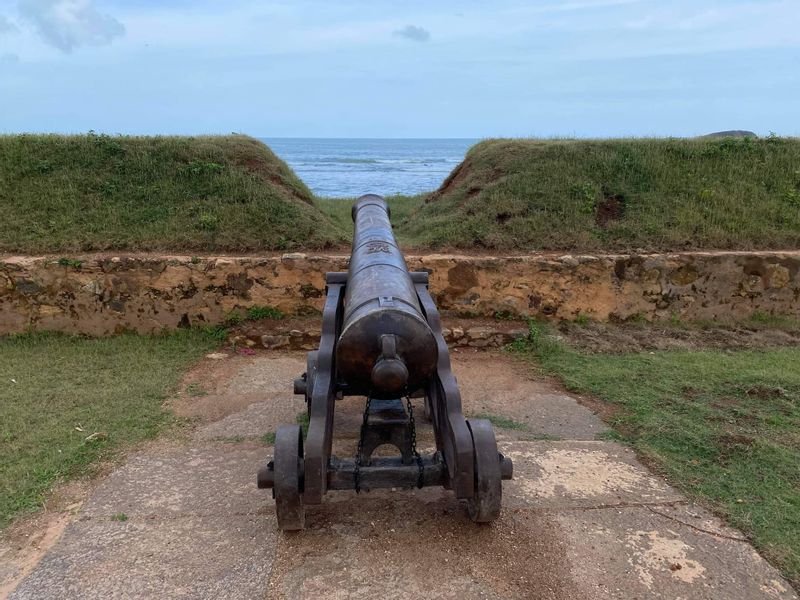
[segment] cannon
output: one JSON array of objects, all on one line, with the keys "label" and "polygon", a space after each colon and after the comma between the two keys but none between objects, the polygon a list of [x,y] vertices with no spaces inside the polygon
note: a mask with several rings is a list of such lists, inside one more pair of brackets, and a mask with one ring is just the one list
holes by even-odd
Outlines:
[{"label": "cannon", "polygon": [[[503,479],[512,479],[512,460],[499,453],[491,424],[485,419],[466,419],[462,411],[461,398],[442,331],[439,313],[428,289],[428,272],[409,272],[392,232],[389,209],[382,197],[370,194],[360,197],[353,205],[354,236],[348,272],[326,273],[326,292],[319,349],[307,354],[306,372],[294,382],[294,392],[305,397],[308,414],[308,428],[305,440],[300,425],[281,425],[275,433],[274,456],[257,473],[258,488],[272,488],[279,529],[296,530],[304,528],[305,506],[320,504],[328,490],[362,490],[443,486],[465,505],[469,516],[475,522],[489,522],[499,517]],[[364,408],[355,457],[341,458],[332,455],[335,401],[346,396],[364,397]],[[423,457],[417,449],[413,398],[423,398],[424,415],[432,424],[437,450]],[[376,448],[388,444],[398,451],[396,456],[372,456]]]}]

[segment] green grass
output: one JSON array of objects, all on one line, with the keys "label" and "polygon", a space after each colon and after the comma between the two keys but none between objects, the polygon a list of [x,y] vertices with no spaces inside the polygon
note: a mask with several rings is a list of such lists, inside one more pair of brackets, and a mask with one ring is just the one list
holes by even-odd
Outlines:
[{"label": "green grass", "polygon": [[[388,197],[396,238],[406,250],[449,248],[462,249],[601,251],[674,250],[702,248],[739,249],[800,248],[800,138],[762,138],[632,139],[594,140],[488,140],[475,145],[438,191],[427,194]],[[205,252],[230,252],[345,249],[352,238],[351,199],[316,199],[291,170],[262,143],[246,136],[135,137],[88,134],[76,136],[34,135],[0,135],[0,252],[59,254],[66,266],[80,267],[79,252],[107,250]],[[623,205],[619,218],[598,224],[597,213],[610,197]]]},{"label": "green grass", "polygon": [[0,252],[59,253],[114,249],[119,250],[241,251],[331,247],[341,243],[341,234],[327,216],[319,210],[308,188],[262,143],[246,136],[156,137],[134,137],[87,134],[75,136],[41,135],[0,135]]},{"label": "green grass", "polygon": [[251,321],[266,320],[264,319],[275,320],[282,320],[285,316],[283,312],[276,308],[269,306],[262,306],[256,305],[251,307],[247,311],[247,319]]},{"label": "green grass", "polygon": [[188,384],[185,391],[186,394],[191,397],[202,397],[208,395],[208,391],[198,382],[193,382]]},{"label": "green grass", "polygon": [[[800,138],[625,139],[605,140],[488,140],[475,145],[438,191],[428,194],[388,197],[396,238],[407,250],[452,249],[630,251],[704,248],[743,249],[800,247]],[[79,267],[79,260],[67,254],[99,250],[158,250],[188,252],[231,252],[332,249],[345,250],[352,237],[351,199],[314,198],[308,188],[264,144],[248,136],[152,137],[113,137],[91,134],[76,136],[36,135],[0,135],[0,252],[61,254],[65,265]],[[611,197],[623,206],[616,219],[598,224],[597,213]]]},{"label": "green grass", "polygon": [[[488,140],[471,147],[464,162],[426,203],[398,226],[399,238],[407,245],[428,247],[483,248],[506,250],[609,250],[717,248],[733,249],[800,247],[800,138],[767,138],[563,140]],[[624,203],[623,216],[602,226],[595,221],[598,206],[614,195]]]},{"label": "green grass", "polygon": [[276,307],[255,305],[251,307],[243,314],[236,309],[227,314],[224,321],[226,327],[232,327],[240,325],[248,321],[271,320],[280,320],[284,319],[286,315]]},{"label": "green grass", "polygon": [[762,328],[774,328],[790,330],[795,330],[800,328],[800,320],[789,315],[779,315],[770,314],[760,311],[755,311],[748,319],[750,325]]},{"label": "green grass", "polygon": [[309,416],[307,411],[301,411],[296,416],[296,423],[300,425],[302,432],[304,440],[307,435],[310,422]]},{"label": "green grass", "polygon": [[174,420],[162,407],[163,401],[174,388],[188,365],[219,344],[213,332],[190,330],[169,335],[150,337],[127,335],[97,339],[89,339],[53,334],[35,334],[0,338],[0,387],[2,394],[0,405],[0,530],[17,515],[39,509],[48,492],[57,482],[92,474],[99,461],[112,459],[121,449],[156,435]]},{"label": "green grass", "polygon": [[487,420],[498,428],[521,431],[526,431],[528,428],[524,423],[518,422],[511,418],[501,415],[482,413],[474,416],[474,418]]},{"label": "green grass", "polygon": [[[352,240],[353,226],[351,210],[355,198],[318,198],[316,202],[319,207],[339,229],[343,237],[349,244]],[[412,196],[400,195],[386,196],[386,200],[391,212],[391,221],[395,229],[395,235],[401,243],[406,242],[398,228],[399,224],[405,223],[424,202],[426,195],[420,194]]]},{"label": "green grass", "polygon": [[536,358],[543,369],[560,377],[569,389],[597,397],[609,404],[614,416],[609,418],[618,438],[632,445],[648,463],[665,474],[671,483],[708,506],[751,537],[756,545],[796,585],[800,584],[800,394],[800,348],[789,347],[754,351],[676,351],[612,355],[579,353],[552,340],[541,325],[532,324],[532,337],[518,344],[516,349]]}]

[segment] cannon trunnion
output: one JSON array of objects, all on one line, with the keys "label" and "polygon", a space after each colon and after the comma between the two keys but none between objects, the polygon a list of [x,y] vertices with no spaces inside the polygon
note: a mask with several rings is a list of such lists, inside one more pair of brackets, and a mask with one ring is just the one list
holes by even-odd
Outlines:
[{"label": "cannon trunnion", "polygon": [[[501,480],[512,478],[512,461],[498,452],[491,424],[483,419],[464,419],[457,383],[451,369],[448,349],[443,337],[439,315],[428,289],[427,272],[409,273],[391,230],[388,206],[380,196],[366,194],[353,204],[354,238],[348,273],[327,273],[326,294],[319,350],[308,353],[306,373],[295,381],[294,392],[306,398],[310,423],[305,440],[298,425],[280,426],[275,435],[274,458],[258,471],[258,487],[273,489],[279,528],[286,530],[303,529],[305,504],[319,504],[328,490],[357,490],[443,486],[465,503],[470,518],[477,522],[490,522],[499,516],[502,492]],[[332,456],[334,402],[342,396],[364,396],[365,406],[358,447],[354,459]],[[432,423],[437,451],[424,457],[416,449],[416,423],[411,396],[424,398],[425,415]],[[400,456],[372,458],[373,450],[384,443],[397,447]]]}]

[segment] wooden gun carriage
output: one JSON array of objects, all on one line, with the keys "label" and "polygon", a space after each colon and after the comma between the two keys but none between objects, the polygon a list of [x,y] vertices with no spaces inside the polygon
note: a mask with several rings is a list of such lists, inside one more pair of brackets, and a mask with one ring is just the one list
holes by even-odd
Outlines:
[{"label": "wooden gun carriage", "polygon": [[[304,505],[320,504],[327,490],[357,490],[444,486],[466,505],[471,520],[488,523],[499,516],[502,491],[501,480],[512,478],[512,461],[498,452],[492,425],[484,419],[465,419],[437,309],[429,292],[427,272],[409,272],[392,232],[388,206],[380,196],[364,195],[353,204],[354,237],[348,273],[331,272],[326,275],[326,296],[319,350],[307,353],[307,371],[294,383],[294,392],[306,397],[310,424],[304,441],[300,425],[281,425],[275,435],[274,456],[258,473],[258,488],[272,488],[280,530],[298,530],[304,527]],[[337,458],[332,453],[335,400],[344,396],[366,397],[358,448],[354,459]],[[432,423],[437,451],[424,457],[416,450],[416,428],[411,397],[424,397],[425,413]],[[372,457],[374,449],[386,443],[397,447],[400,456]]]}]

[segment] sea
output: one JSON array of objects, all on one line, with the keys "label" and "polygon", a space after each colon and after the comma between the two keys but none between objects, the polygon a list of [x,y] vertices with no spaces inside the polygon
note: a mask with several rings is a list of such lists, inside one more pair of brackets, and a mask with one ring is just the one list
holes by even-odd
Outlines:
[{"label": "sea", "polygon": [[261,138],[279,157],[283,159],[317,196],[337,198],[353,198],[368,192],[386,196],[397,194],[411,195],[435,190],[464,157],[468,148],[480,140],[474,139],[345,139],[323,138]]}]

